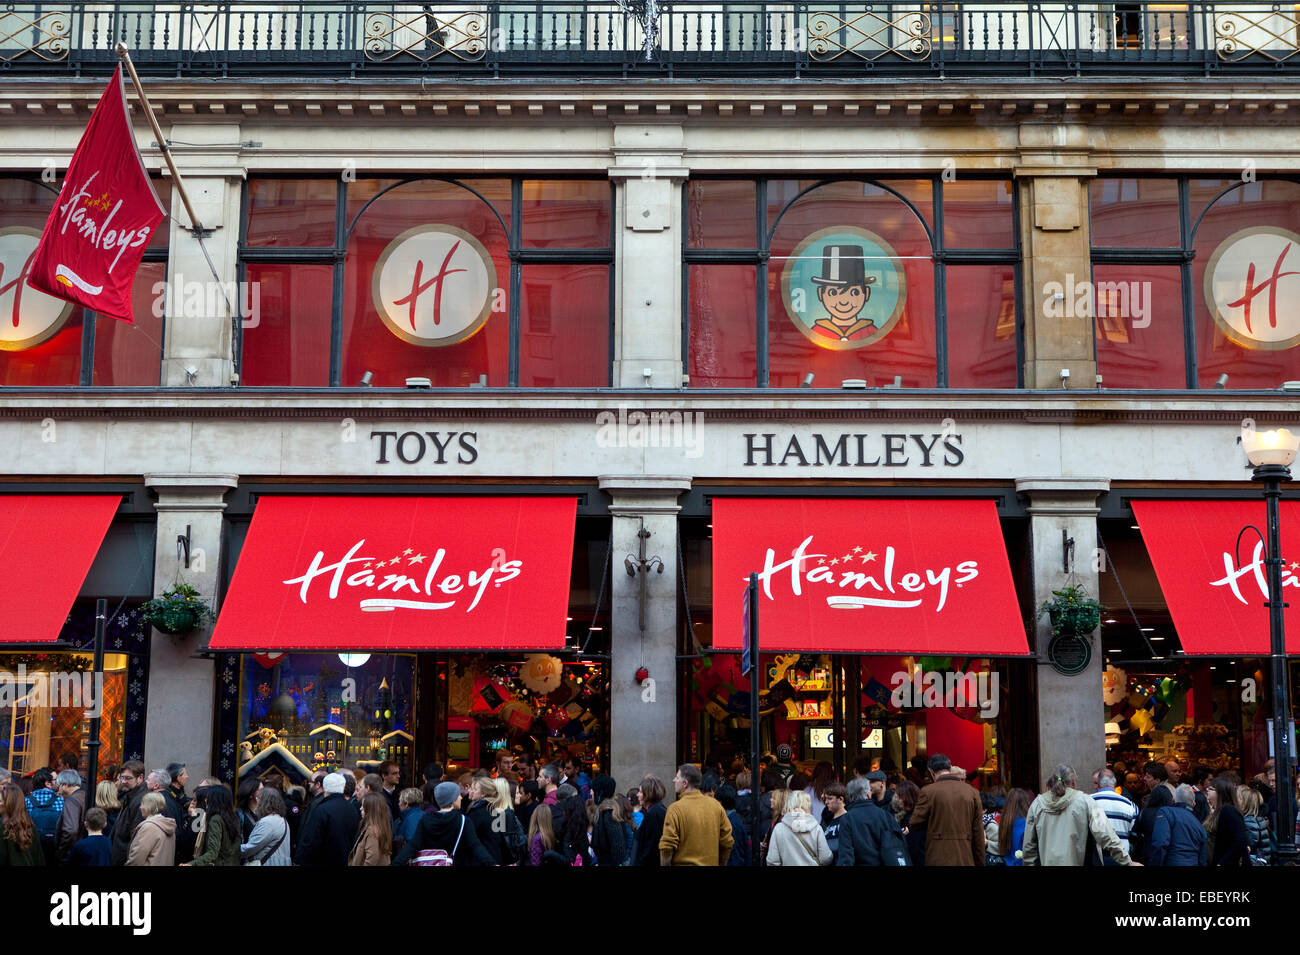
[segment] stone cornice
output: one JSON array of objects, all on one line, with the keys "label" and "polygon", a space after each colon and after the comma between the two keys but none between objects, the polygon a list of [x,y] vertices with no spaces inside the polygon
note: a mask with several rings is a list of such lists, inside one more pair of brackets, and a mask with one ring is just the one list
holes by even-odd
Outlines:
[{"label": "stone cornice", "polygon": [[[378,124],[411,120],[590,123],[700,120],[741,122],[848,117],[907,123],[924,116],[959,124],[975,121],[1040,119],[1045,121],[1098,120],[1120,123],[1172,123],[1277,122],[1300,113],[1300,89],[1268,77],[1253,81],[1180,77],[1135,77],[1106,81],[1094,79],[860,80],[764,80],[760,82],[713,82],[657,80],[652,84],[602,80],[564,81],[377,82],[361,80],[269,82],[146,80],[155,112],[185,122],[235,121],[251,118],[317,124],[359,120]],[[0,97],[0,124],[7,120],[84,120],[101,95],[103,80],[30,79],[10,76]]]},{"label": "stone cornice", "polygon": [[1174,424],[1236,426],[1246,416],[1268,424],[1294,424],[1300,413],[1295,395],[1267,393],[1214,396],[1119,392],[1063,397],[1054,394],[1014,392],[996,395],[949,392],[920,394],[847,396],[842,393],[719,393],[638,390],[596,394],[559,393],[542,400],[535,395],[387,394],[344,392],[330,394],[175,393],[57,394],[0,392],[0,423],[6,420],[194,420],[307,421],[354,419],[360,421],[593,421],[603,412],[694,412],[713,422],[927,421],[1004,422],[1044,425]]}]

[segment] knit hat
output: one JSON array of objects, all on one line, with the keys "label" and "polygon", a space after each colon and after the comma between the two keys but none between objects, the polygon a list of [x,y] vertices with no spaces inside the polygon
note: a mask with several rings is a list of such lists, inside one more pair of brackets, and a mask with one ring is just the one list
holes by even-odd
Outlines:
[{"label": "knit hat", "polygon": [[327,794],[344,794],[346,781],[343,775],[339,773],[331,773],[326,775],[322,783],[323,791]]},{"label": "knit hat", "polygon": [[793,753],[791,745],[784,743],[778,745],[776,752],[776,757],[778,761],[784,763],[788,762],[792,759]]},{"label": "knit hat", "polygon": [[461,794],[461,790],[458,784],[451,782],[442,782],[437,785],[434,790],[434,799],[439,809],[446,808],[454,804]]},{"label": "knit hat", "polygon": [[598,775],[592,782],[590,788],[593,801],[598,804],[613,796],[616,790],[616,783],[614,779],[606,775]]}]

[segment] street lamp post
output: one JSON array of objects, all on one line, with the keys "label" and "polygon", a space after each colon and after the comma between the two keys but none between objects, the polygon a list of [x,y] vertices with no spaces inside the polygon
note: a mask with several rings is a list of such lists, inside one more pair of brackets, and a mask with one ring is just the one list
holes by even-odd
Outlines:
[{"label": "street lamp post", "polygon": [[1252,430],[1243,434],[1242,445],[1253,468],[1253,479],[1264,484],[1267,526],[1265,562],[1269,600],[1271,691],[1273,716],[1273,745],[1277,803],[1277,850],[1273,858],[1274,865],[1295,865],[1297,856],[1295,841],[1296,819],[1295,788],[1291,747],[1289,679],[1284,630],[1282,583],[1283,561],[1280,542],[1280,512],[1281,483],[1292,479],[1289,467],[1300,449],[1300,438],[1284,428],[1277,431],[1257,432]]}]

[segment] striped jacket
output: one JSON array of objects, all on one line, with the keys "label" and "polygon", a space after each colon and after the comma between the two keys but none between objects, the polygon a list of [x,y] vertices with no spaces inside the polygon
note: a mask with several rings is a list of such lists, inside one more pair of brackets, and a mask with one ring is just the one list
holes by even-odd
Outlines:
[{"label": "striped jacket", "polygon": [[1091,798],[1100,806],[1126,851],[1131,851],[1130,842],[1130,833],[1139,813],[1138,807],[1131,801],[1113,790],[1104,789],[1092,794]]}]

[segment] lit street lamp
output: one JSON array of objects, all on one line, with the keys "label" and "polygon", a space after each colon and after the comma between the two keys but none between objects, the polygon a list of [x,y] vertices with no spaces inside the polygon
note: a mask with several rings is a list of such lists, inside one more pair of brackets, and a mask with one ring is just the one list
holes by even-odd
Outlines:
[{"label": "lit street lamp", "polygon": [[1285,644],[1283,611],[1286,606],[1282,598],[1279,502],[1282,482],[1291,480],[1290,467],[1300,449],[1300,437],[1285,429],[1260,432],[1251,429],[1243,432],[1241,442],[1253,470],[1253,480],[1263,482],[1266,507],[1267,532],[1265,560],[1269,599],[1271,690],[1273,717],[1273,742],[1277,805],[1277,850],[1273,859],[1275,865],[1295,865],[1297,854],[1295,843],[1296,812],[1290,719],[1288,667]]}]

